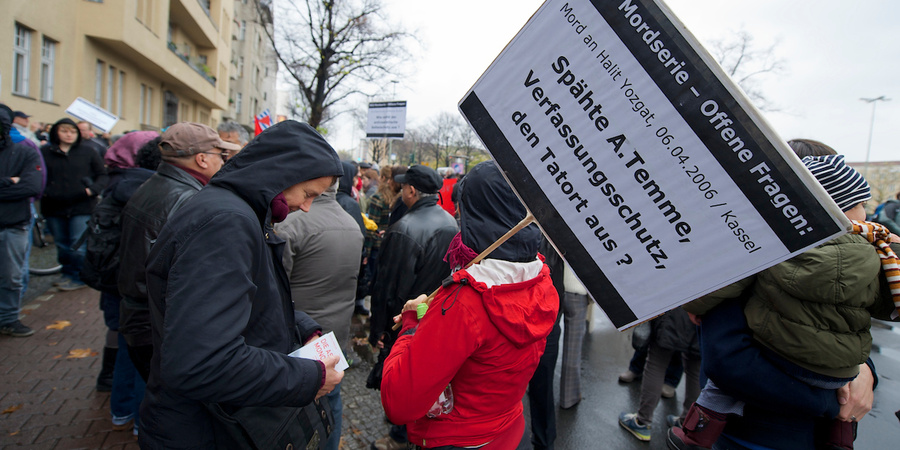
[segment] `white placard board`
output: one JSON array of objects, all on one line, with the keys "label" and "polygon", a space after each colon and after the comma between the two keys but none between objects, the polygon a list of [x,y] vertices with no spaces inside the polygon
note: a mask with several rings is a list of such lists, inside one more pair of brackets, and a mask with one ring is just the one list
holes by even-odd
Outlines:
[{"label": "white placard board", "polygon": [[367,124],[366,130],[367,138],[387,138],[402,139],[405,133],[406,115],[406,101],[396,101],[392,102],[387,102],[369,103],[368,107]]},{"label": "white placard board", "polygon": [[90,123],[107,134],[111,131],[119,119],[117,116],[94,104],[80,97],[79,97],[64,111],[68,114]]},{"label": "white placard board", "polygon": [[846,232],[849,222],[785,143],[664,4],[651,0],[547,0],[459,103],[460,109],[549,238],[618,329],[626,328],[775,264]]}]

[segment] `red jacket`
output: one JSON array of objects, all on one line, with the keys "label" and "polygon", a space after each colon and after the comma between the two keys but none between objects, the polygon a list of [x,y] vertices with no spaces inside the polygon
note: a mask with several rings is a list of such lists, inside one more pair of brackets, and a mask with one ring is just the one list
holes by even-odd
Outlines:
[{"label": "red jacket", "polygon": [[[481,445],[490,441],[509,427],[521,416],[523,395],[544,350],[546,339],[557,317],[559,300],[551,281],[548,267],[540,261],[529,263],[513,263],[495,260],[486,260],[467,271],[458,271],[453,276],[454,283],[441,289],[420,323],[412,310],[403,314],[403,329],[384,365],[382,387],[382,404],[392,423],[406,424],[410,442],[424,447]],[[452,387],[455,404],[451,412],[429,419],[425,415],[449,382]]]}]

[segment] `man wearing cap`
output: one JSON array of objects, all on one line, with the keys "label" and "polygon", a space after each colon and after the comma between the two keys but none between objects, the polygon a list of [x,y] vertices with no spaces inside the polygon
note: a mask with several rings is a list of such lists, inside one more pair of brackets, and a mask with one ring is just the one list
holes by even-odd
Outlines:
[{"label": "man wearing cap", "polygon": [[[429,294],[441,285],[442,280],[450,274],[450,265],[443,260],[453,237],[459,232],[455,219],[437,204],[437,193],[442,186],[442,180],[435,170],[425,166],[414,165],[404,174],[395,176],[395,181],[401,184],[401,199],[409,209],[404,216],[387,230],[381,248],[381,256],[378,262],[377,275],[371,295],[370,343],[382,348],[379,357],[380,362],[386,358],[397,336],[397,332],[391,329],[393,325],[392,317],[399,314],[405,302],[422,294]],[[400,447],[406,443],[405,427],[393,426],[390,435],[375,442],[373,447],[380,450]],[[372,385],[376,388],[380,383],[380,373],[374,373],[377,380]]]},{"label": "man wearing cap", "polygon": [[30,116],[21,111],[13,111],[13,120],[12,125],[18,132],[39,147],[41,144],[34,132],[31,131],[29,127]]},{"label": "man wearing cap", "polygon": [[132,196],[123,211],[122,223],[121,260],[118,279],[118,287],[122,297],[120,312],[120,333],[125,337],[130,355],[135,366],[146,382],[150,368],[150,361],[153,351],[151,337],[145,272],[147,255],[168,218],[192,196],[197,193],[224,164],[231,153],[239,151],[240,147],[222,140],[214,129],[201,124],[183,122],[171,126],[162,135],[160,149],[163,160],[158,169]]}]

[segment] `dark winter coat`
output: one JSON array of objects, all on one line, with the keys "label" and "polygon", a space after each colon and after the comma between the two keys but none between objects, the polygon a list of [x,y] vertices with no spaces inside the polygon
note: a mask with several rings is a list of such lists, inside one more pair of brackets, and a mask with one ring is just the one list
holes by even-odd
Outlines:
[{"label": "dark winter coat", "polygon": [[198,180],[185,171],[173,165],[163,162],[159,166],[157,171],[132,196],[123,210],[122,241],[120,249],[120,268],[118,278],[118,289],[123,298],[121,304],[120,331],[130,346],[151,345],[150,321],[146,281],[146,260],[152,246],[171,214],[185,204],[189,198],[198,192],[203,186]]},{"label": "dark winter coat", "polygon": [[[11,123],[11,118],[6,108],[2,108],[0,112],[0,126],[2,126],[0,140],[0,228],[19,227],[24,230],[30,222],[31,218],[30,199],[40,193],[42,182],[42,167],[39,155],[32,149],[22,144],[14,144],[8,133]],[[19,183],[13,183],[11,177],[20,177]]]},{"label": "dark winter coat", "polygon": [[147,289],[150,301],[154,354],[145,398],[141,408],[141,448],[215,448],[227,443],[217,443],[205,403],[220,403],[225,409],[246,406],[302,406],[311,402],[322,383],[324,366],[319,361],[291,358],[287,354],[321,328],[304,313],[294,311],[289,284],[282,261],[284,241],[272,231],[270,205],[275,196],[294,184],[313,179],[343,174],[337,154],[311,126],[287,120],[268,128],[222,168],[200,192],[169,218],[149,256],[147,266]]},{"label": "dark winter coat", "polygon": [[337,203],[351,216],[358,225],[362,234],[366,235],[366,228],[362,216],[360,204],[352,198],[352,189],[353,177],[356,169],[352,163],[344,161],[342,165],[344,173],[339,180],[338,190],[336,194]]},{"label": "dark winter coat", "polygon": [[[69,119],[60,119],[50,130],[50,142],[41,147],[47,175],[47,184],[41,203],[41,212],[46,217],[62,217],[66,218],[79,215],[90,215],[98,200],[98,195],[107,187],[108,179],[103,159],[94,149],[82,145],[80,134],[67,153],[60,150],[60,143],[57,131],[60,125],[67,124],[76,127],[75,123]],[[89,195],[85,188],[91,190]]]},{"label": "dark winter coat", "polygon": [[[458,231],[455,219],[435,203],[438,201],[435,195],[418,200],[408,211],[401,220],[389,228],[382,243],[381,252],[378,262],[377,275],[371,295],[372,311],[369,339],[374,345],[385,332],[392,337],[397,335],[391,329],[393,325],[392,316],[399,314],[405,302],[422,294],[428,295],[440,286],[442,281],[450,274],[450,267],[443,259],[451,241]],[[387,339],[384,345],[388,346],[392,343],[392,339]]]}]

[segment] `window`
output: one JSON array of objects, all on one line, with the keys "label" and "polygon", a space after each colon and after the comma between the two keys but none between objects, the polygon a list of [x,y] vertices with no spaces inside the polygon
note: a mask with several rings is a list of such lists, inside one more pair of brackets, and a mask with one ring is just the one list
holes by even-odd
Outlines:
[{"label": "window", "polygon": [[237,115],[241,113],[242,105],[242,93],[238,93],[236,94],[235,107],[235,114]]},{"label": "window", "polygon": [[45,37],[42,42],[41,61],[41,100],[49,102],[53,102],[54,92],[54,69],[56,42]]},{"label": "window", "polygon": [[119,71],[118,83],[117,84],[116,107],[116,113],[120,118],[123,114],[123,95],[124,89],[125,71]]},{"label": "window", "polygon": [[103,61],[97,60],[96,64],[95,77],[95,92],[94,103],[99,107],[102,103],[102,95],[103,77],[105,65]]},{"label": "window", "polygon": [[237,71],[238,77],[242,77],[243,75],[244,59],[245,58],[241,56],[238,60],[238,64]]},{"label": "window", "polygon": [[254,84],[257,88],[257,90],[260,86],[260,70],[257,66],[255,69],[255,73]]},{"label": "window", "polygon": [[116,70],[114,66],[110,65],[108,68],[108,75],[107,79],[106,88],[105,109],[108,111],[113,112],[113,105],[114,89]]},{"label": "window", "polygon": [[141,82],[140,89],[139,117],[139,123],[144,124],[147,118],[145,113],[145,109],[147,104],[147,97],[146,99],[147,91],[147,86]]},{"label": "window", "polygon": [[145,117],[147,124],[152,124],[153,110],[153,88],[148,87],[147,92],[147,99]]},{"label": "window", "polygon": [[12,93],[23,95],[28,95],[29,87],[29,80],[31,31],[17,23],[15,26],[15,35],[13,52],[14,56],[13,67],[13,80]]},{"label": "window", "polygon": [[243,41],[244,39],[245,41],[246,33],[246,20],[241,20],[240,24],[239,33],[239,40]]}]

